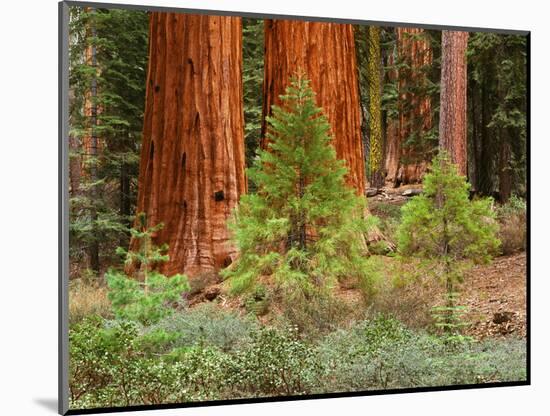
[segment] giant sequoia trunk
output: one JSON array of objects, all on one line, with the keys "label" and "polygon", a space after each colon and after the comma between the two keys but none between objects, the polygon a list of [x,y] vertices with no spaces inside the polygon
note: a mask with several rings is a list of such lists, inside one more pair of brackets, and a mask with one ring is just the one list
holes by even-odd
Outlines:
[{"label": "giant sequoia trunk", "polygon": [[[283,94],[285,89],[289,84],[290,77],[300,71],[304,71],[317,95],[317,105],[322,107],[330,123],[332,139],[338,158],[345,161],[349,170],[346,180],[349,185],[354,187],[358,194],[365,195],[365,173],[364,152],[361,135],[361,118],[357,67],[353,27],[347,24],[293,21],[287,20],[267,20],[265,24],[265,71],[263,112],[264,116],[271,114],[271,106],[280,104],[279,95]],[[264,121],[261,137],[265,138],[266,127]]]},{"label": "giant sequoia trunk", "polygon": [[[241,18],[154,12],[150,17],[150,43],[145,115],[139,177],[137,212],[146,212],[148,225],[163,223],[164,227],[155,237],[155,244],[168,243],[170,260],[161,267],[161,271],[168,275],[182,272],[192,276],[205,272],[215,271],[231,263],[236,253],[230,242],[226,223],[241,194],[245,191],[243,105],[241,72],[242,68],[242,39]],[[136,241],[132,241],[132,248],[136,248]]]},{"label": "giant sequoia trunk", "polygon": [[441,80],[440,116],[439,133],[439,145],[441,149],[446,150],[452,160],[456,164],[461,175],[467,175],[467,119],[466,114],[467,78],[466,51],[468,36],[468,32],[450,31],[443,30],[442,35],[442,57]]},{"label": "giant sequoia trunk", "polygon": [[409,137],[414,135],[418,138],[432,128],[432,113],[430,97],[419,93],[427,84],[426,73],[421,69],[432,63],[432,50],[429,42],[426,38],[421,36],[425,30],[417,28],[396,28],[396,37],[398,61],[403,65],[390,76],[398,80],[398,118],[390,121],[387,128],[386,141],[386,182],[394,186],[404,184],[420,182],[427,166],[426,159],[430,149],[426,148],[422,142],[414,145],[405,145]]}]

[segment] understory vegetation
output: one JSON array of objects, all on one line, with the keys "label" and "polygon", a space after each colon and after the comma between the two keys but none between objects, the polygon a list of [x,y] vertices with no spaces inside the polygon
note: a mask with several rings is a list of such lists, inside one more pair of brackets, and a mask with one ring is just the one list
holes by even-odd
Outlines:
[{"label": "understory vegetation", "polygon": [[[250,316],[242,316],[213,305],[205,305],[199,308],[178,311],[155,326],[144,327],[135,322],[88,317],[73,326],[70,332],[71,360],[71,399],[73,408],[103,407],[270,396],[450,385],[525,380],[526,345],[524,340],[512,338],[479,342],[465,341],[460,344],[449,342],[445,338],[422,331],[409,329],[394,318],[378,315],[328,333],[314,341],[304,338],[294,326],[263,326]],[[159,329],[166,331],[164,338],[158,334]],[[156,332],[155,342],[151,343],[151,334]]]},{"label": "understory vegetation", "polygon": [[[517,337],[477,340],[464,334],[466,308],[457,301],[465,273],[472,263],[489,262],[494,255],[521,247],[524,243],[506,229],[525,218],[525,205],[516,198],[494,210],[491,198],[469,199],[469,185],[443,152],[434,158],[429,174],[425,175],[423,192],[400,207],[379,205],[375,209],[383,219],[364,215],[364,201],[343,184],[346,171],[329,144],[328,125],[313,101],[313,94],[306,79],[296,76],[286,94],[287,107],[275,108],[270,137],[270,151],[261,151],[250,172],[258,192],[243,196],[233,224],[234,237],[241,253],[238,261],[221,272],[226,280],[214,297],[190,307],[190,298],[206,288],[196,276],[191,286],[186,275],[165,276],[157,269],[169,259],[166,245],[155,246],[153,237],[164,225],[147,226],[145,215],[138,213],[136,227],[131,232],[134,250],[117,249],[124,263],[105,272],[106,287],[84,279],[71,286],[70,334],[70,408],[108,407],[241,398],[516,381],[526,379],[526,340]],[[374,227],[384,232],[397,249],[379,254],[367,242],[367,235]],[[342,295],[346,290],[361,294],[352,300]]]}]

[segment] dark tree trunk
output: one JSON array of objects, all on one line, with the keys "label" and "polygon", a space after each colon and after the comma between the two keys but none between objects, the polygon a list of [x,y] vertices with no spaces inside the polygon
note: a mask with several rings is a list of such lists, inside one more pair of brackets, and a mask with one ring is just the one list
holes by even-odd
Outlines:
[{"label": "dark tree trunk", "polygon": [[81,171],[81,146],[79,141],[76,137],[70,136],[69,139],[69,179],[70,189],[69,191],[70,197],[74,197],[78,195],[80,191]]},{"label": "dark tree trunk", "polygon": [[510,165],[511,154],[511,150],[506,131],[504,132],[501,138],[502,142],[500,145],[499,164],[499,196],[500,202],[504,203],[508,201],[511,195],[512,187],[512,179]]},{"label": "dark tree trunk", "polygon": [[150,48],[144,125],[138,189],[137,211],[146,213],[149,226],[163,222],[164,227],[153,240],[157,244],[168,243],[170,260],[160,268],[164,274],[184,273],[193,276],[204,272],[215,271],[231,263],[236,254],[226,224],[241,194],[246,191],[244,168],[244,135],[242,81],[242,35],[240,18],[153,12],[150,17]]},{"label": "dark tree trunk", "polygon": [[[120,195],[119,208],[119,213],[125,226],[131,226],[129,219],[131,212],[131,188],[129,168],[126,162],[121,162],[120,172],[119,191]],[[123,237],[120,242],[120,245],[124,247],[128,242],[127,237]]]},{"label": "dark tree trunk", "polygon": [[477,164],[478,168],[477,181],[477,190],[484,195],[492,195],[495,190],[493,186],[494,167],[493,163],[494,157],[494,146],[492,137],[492,133],[489,129],[488,125],[492,118],[491,111],[493,105],[491,91],[492,76],[488,72],[483,79],[481,85],[481,103],[480,120],[480,142]]}]

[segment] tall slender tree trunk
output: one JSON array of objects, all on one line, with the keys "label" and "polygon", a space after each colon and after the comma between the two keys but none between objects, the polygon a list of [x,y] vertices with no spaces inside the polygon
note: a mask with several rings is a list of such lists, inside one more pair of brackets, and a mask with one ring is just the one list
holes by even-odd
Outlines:
[{"label": "tall slender tree trunk", "polygon": [[500,144],[499,159],[499,196],[500,202],[504,203],[508,201],[511,196],[512,184],[512,179],[510,166],[511,152],[511,147],[508,138],[507,132],[503,132],[501,137],[502,143]]},{"label": "tall slender tree trunk", "polygon": [[382,171],[383,167],[383,148],[382,125],[381,100],[382,86],[381,79],[383,75],[381,71],[382,67],[380,49],[380,28],[375,26],[369,26],[367,38],[368,48],[368,59],[367,63],[369,100],[369,139],[370,143],[369,150],[369,164],[370,186],[377,188],[382,188],[384,180]]},{"label": "tall slender tree trunk", "polygon": [[81,155],[80,157],[81,147],[80,142],[77,137],[71,136],[69,138],[69,170],[70,196],[74,197],[78,195],[80,191],[81,173]]},{"label": "tall slender tree trunk", "polygon": [[[119,192],[120,196],[119,205],[119,213],[122,219],[124,225],[130,227],[131,225],[129,218],[131,213],[131,185],[129,169],[128,164],[123,160],[120,167],[119,184]],[[123,247],[128,243],[128,237],[126,236],[121,237],[120,245]]]},{"label": "tall slender tree trunk", "polygon": [[469,119],[469,123],[471,123],[472,129],[471,141],[469,153],[469,159],[471,162],[468,167],[469,171],[468,176],[472,185],[469,193],[477,193],[478,173],[479,168],[478,157],[479,140],[478,135],[478,122],[479,118],[477,112],[478,111],[477,104],[477,96],[476,92],[477,88],[474,88],[473,83],[469,82],[468,85],[468,95],[470,98],[468,101]]},{"label": "tall slender tree trunk", "polygon": [[[399,139],[399,119],[394,117],[390,114],[386,113],[385,116],[385,171],[386,176],[385,179],[386,183],[394,186],[398,186],[397,180],[397,173],[399,168],[401,147]],[[399,76],[398,70],[392,68],[386,73],[387,82],[398,82]],[[396,55],[399,49],[395,47],[394,51],[387,56],[387,67],[393,67],[396,63]]]},{"label": "tall slender tree trunk", "polygon": [[[242,41],[241,18],[153,12],[150,17],[150,47],[144,125],[139,177],[137,212],[145,212],[150,226],[163,222],[164,226],[153,239],[156,244],[168,243],[170,260],[161,267],[161,271],[168,275],[182,272],[192,276],[205,272],[215,271],[231,263],[237,251],[229,242],[230,236],[226,224],[241,194],[246,191],[244,168],[244,137],[242,79]],[[130,248],[136,248],[134,240]]]},{"label": "tall slender tree trunk", "polygon": [[493,177],[495,168],[494,163],[495,144],[493,139],[493,135],[488,126],[492,118],[491,111],[493,107],[493,102],[494,98],[491,92],[491,86],[494,81],[491,72],[489,70],[481,80],[480,87],[480,92],[479,131],[479,146],[478,156],[476,160],[476,168],[477,166],[476,179],[477,183],[476,187],[476,191],[485,195],[492,195],[495,190],[493,186]]},{"label": "tall slender tree trunk", "polygon": [[442,35],[442,57],[441,80],[440,116],[439,133],[439,148],[446,150],[452,160],[456,164],[461,175],[467,175],[467,120],[466,115],[467,77],[466,54],[468,32],[451,31],[443,30]]},{"label": "tall slender tree trunk", "polygon": [[[279,95],[283,94],[291,76],[300,71],[304,71],[317,95],[317,105],[323,108],[331,126],[332,141],[339,159],[344,160],[349,170],[346,180],[349,185],[355,188],[358,194],[364,195],[366,182],[365,173],[364,153],[361,134],[361,117],[358,78],[353,26],[347,24],[293,21],[287,20],[266,20],[265,25],[264,99],[263,106],[263,116],[271,115],[271,106],[280,104]],[[265,120],[262,129],[262,138],[265,138],[266,129]]]}]

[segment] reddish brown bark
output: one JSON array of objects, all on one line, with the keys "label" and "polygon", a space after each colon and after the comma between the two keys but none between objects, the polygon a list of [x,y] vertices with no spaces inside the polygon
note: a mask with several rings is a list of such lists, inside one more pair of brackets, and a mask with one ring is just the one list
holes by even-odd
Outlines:
[{"label": "reddish brown bark", "polygon": [[[387,117],[386,121],[385,136],[385,149],[384,153],[385,157],[385,167],[386,175],[385,180],[387,184],[395,185],[401,156],[401,147],[399,137],[399,118],[391,118]],[[395,69],[388,73],[388,77],[390,81],[395,81],[398,77],[398,73]],[[388,58],[388,65],[390,66],[395,64],[392,54]]]},{"label": "reddish brown bark", "polygon": [[137,212],[146,212],[148,225],[163,223],[164,227],[155,238],[155,244],[168,243],[170,260],[160,268],[167,275],[184,272],[190,276],[219,269],[229,264],[237,253],[230,243],[226,223],[241,194],[246,191],[244,168],[244,125],[242,87],[242,40],[241,19],[236,17],[207,16],[153,12],[150,17],[150,47],[145,112],[138,190]]},{"label": "reddish brown bark", "polygon": [[417,28],[396,28],[397,42],[397,52],[400,61],[406,65],[389,76],[398,79],[398,105],[399,117],[388,124],[386,138],[386,182],[395,185],[420,182],[426,169],[429,151],[422,146],[406,146],[405,143],[411,134],[423,134],[432,128],[432,116],[431,101],[429,97],[420,95],[414,90],[422,87],[427,81],[426,76],[422,68],[432,63],[432,52],[430,44],[426,38],[419,37],[425,30]]},{"label": "reddish brown bark", "polygon": [[[265,59],[264,102],[263,115],[270,115],[272,105],[280,105],[279,95],[283,94],[289,83],[290,77],[300,71],[305,71],[307,78],[311,80],[311,86],[316,93],[317,105],[323,108],[331,126],[332,142],[336,150],[337,157],[345,161],[349,170],[346,180],[349,185],[354,187],[360,195],[364,195],[366,182],[365,177],[364,152],[361,135],[361,120],[356,57],[353,26],[346,24],[294,21],[285,20],[265,20]],[[262,137],[265,137],[265,121],[262,130]]]},{"label": "reddish brown bark", "polygon": [[466,54],[468,32],[450,31],[443,30],[442,35],[442,57],[441,80],[440,116],[439,133],[439,148],[446,150],[452,160],[456,164],[461,175],[467,175],[467,148],[466,144],[467,130],[466,104],[467,88],[467,77]]}]

